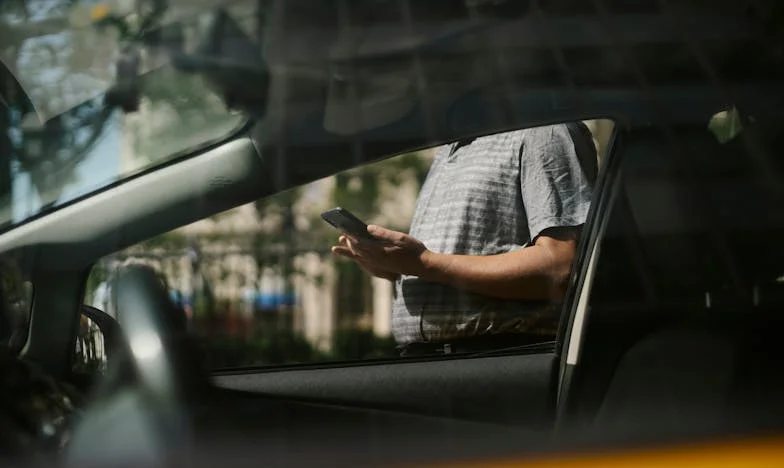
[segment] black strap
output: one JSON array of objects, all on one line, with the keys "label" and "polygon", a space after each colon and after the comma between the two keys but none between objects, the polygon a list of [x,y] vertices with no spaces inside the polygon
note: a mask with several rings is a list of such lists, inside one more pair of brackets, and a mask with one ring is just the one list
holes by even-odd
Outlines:
[{"label": "black strap", "polygon": [[598,174],[598,157],[596,148],[591,131],[584,122],[579,121],[577,122],[571,122],[566,124],[575,147],[576,153],[584,174],[593,187]]},{"label": "black strap", "polygon": [[461,139],[453,143],[451,148],[450,151],[449,155],[450,159],[461,147],[467,146],[473,142],[476,138],[467,138],[465,139]]}]

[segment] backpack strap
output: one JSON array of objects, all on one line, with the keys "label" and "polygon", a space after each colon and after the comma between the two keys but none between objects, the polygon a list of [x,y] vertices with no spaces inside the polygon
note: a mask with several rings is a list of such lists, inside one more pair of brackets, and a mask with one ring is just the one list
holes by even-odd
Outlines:
[{"label": "backpack strap", "polygon": [[584,122],[579,121],[577,122],[571,122],[566,124],[571,137],[574,144],[576,153],[583,171],[591,186],[594,186],[598,173],[598,156],[592,133]]}]

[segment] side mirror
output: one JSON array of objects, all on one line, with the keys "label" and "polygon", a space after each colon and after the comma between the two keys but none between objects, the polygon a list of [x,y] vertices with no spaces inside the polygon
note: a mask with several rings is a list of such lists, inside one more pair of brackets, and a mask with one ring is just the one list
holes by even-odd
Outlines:
[{"label": "side mirror", "polygon": [[97,308],[86,305],[82,305],[81,313],[80,328],[77,338],[75,358],[73,364],[74,373],[93,375],[104,371],[107,363],[118,351],[122,342],[121,330],[119,324],[113,317]]}]

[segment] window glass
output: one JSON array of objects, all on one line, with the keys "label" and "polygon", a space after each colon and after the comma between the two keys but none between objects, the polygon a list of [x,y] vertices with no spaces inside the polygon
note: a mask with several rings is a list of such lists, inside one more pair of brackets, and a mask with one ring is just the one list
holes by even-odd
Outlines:
[{"label": "window glass", "polygon": [[[494,142],[503,141],[513,145],[521,132],[511,132],[398,156],[344,172],[208,218],[105,257],[95,265],[88,281],[85,302],[114,316],[123,312],[114,310],[108,300],[113,274],[130,262],[152,265],[165,279],[167,289],[188,320],[190,332],[200,340],[210,369],[306,363],[392,358],[401,357],[399,346],[412,333],[408,324],[393,317],[410,288],[430,288],[426,283],[406,283],[407,274],[397,281],[371,276],[353,261],[335,256],[329,248],[337,243],[339,233],[321,218],[322,211],[341,206],[363,221],[405,233],[419,233],[430,250],[466,248],[438,244],[440,206],[461,216],[463,209],[478,209],[470,199],[457,212],[448,205],[459,200],[460,189],[476,194],[478,182],[481,190],[506,182],[504,194],[495,193],[481,209],[496,210],[496,199],[508,202],[508,210],[516,210],[520,204],[537,202],[536,193],[521,194],[519,171],[510,170],[508,174],[488,175],[486,161],[503,156],[498,165],[514,164],[513,151],[494,151]],[[494,299],[489,302],[509,307],[509,317],[524,316],[519,310],[535,310],[530,321],[505,321],[519,328],[505,331],[499,318],[494,325],[504,337],[513,333],[521,337],[517,345],[552,340],[557,326],[558,305],[544,300],[526,302]],[[612,122],[594,121],[575,127],[581,134],[563,133],[564,138],[580,138],[591,158],[574,163],[573,171],[595,171],[612,130]],[[518,245],[503,244],[504,237],[493,238],[497,224],[478,215],[470,220],[477,232],[487,232],[488,241],[472,247],[487,254],[524,249],[527,240],[520,230]],[[431,290],[446,304],[467,309],[478,303],[484,295],[447,286]],[[461,353],[460,340],[472,338],[460,330],[482,325],[469,317],[442,326],[457,331],[441,340]],[[438,333],[427,329],[438,323],[438,311],[427,298],[423,304],[429,315],[422,322],[423,333]],[[425,355],[450,353],[450,347],[424,350]],[[498,341],[496,348],[514,347],[508,339]],[[590,204],[590,190],[582,193]],[[493,342],[484,342],[485,347],[493,348]],[[453,158],[463,158],[453,167]],[[569,142],[572,151],[578,146]]]},{"label": "window glass", "polygon": [[676,149],[652,133],[645,149],[645,135],[637,136],[641,151],[630,151],[623,163],[623,181],[619,199],[614,208],[603,243],[592,298],[596,313],[617,311],[627,315],[633,310],[692,311],[719,309],[738,311],[784,305],[784,251],[780,242],[784,229],[781,204],[782,163],[777,157],[782,127],[778,122],[753,121],[744,128],[735,110],[717,114],[705,128],[680,128],[675,134],[680,148]]},{"label": "window glass", "polygon": [[[3,3],[0,7],[0,47],[4,54],[0,64],[0,77],[4,84],[0,125],[4,130],[0,135],[0,153],[10,158],[4,177],[12,179],[4,193],[0,193],[0,228],[6,228],[143,171],[165,163],[193,149],[228,136],[244,122],[244,116],[230,110],[210,82],[200,75],[186,72],[174,65],[170,54],[162,53],[170,45],[189,50],[196,46],[199,14],[207,10],[206,6],[177,5],[167,9],[164,15],[127,10],[133,2],[114,2],[110,5],[54,0],[46,2]],[[250,37],[257,31],[244,4],[227,10]],[[147,35],[166,46],[144,48],[130,40],[147,21],[153,21]],[[103,21],[102,26],[90,26],[91,20]]]},{"label": "window glass", "polygon": [[[777,368],[762,359],[777,359],[777,332],[784,303],[784,211],[780,210],[784,199],[784,167],[780,153],[784,126],[781,120],[760,117],[742,121],[735,111],[721,112],[703,126],[672,126],[665,139],[660,128],[636,129],[621,149],[620,187],[601,242],[576,375],[579,398],[574,399],[574,413],[594,417],[608,399],[607,384],[618,370],[618,363],[654,364],[655,371],[641,370],[634,377],[647,376],[669,387],[668,379],[693,368],[694,375],[728,375],[728,384],[721,388],[688,385],[668,394],[667,402],[718,394],[721,399],[747,384],[770,386],[756,382]],[[699,365],[689,357],[670,374],[655,356],[676,353],[691,357],[702,343],[717,343],[733,360],[709,359]],[[722,337],[716,341],[702,341],[705,336]],[[630,379],[632,365],[624,367]]]}]

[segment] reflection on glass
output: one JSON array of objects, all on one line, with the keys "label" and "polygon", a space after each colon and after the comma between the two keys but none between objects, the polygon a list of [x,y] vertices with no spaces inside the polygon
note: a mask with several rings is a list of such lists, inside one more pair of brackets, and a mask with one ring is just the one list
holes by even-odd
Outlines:
[{"label": "reflection on glass", "polygon": [[[121,17],[127,24],[99,26],[88,22],[109,15],[111,5],[95,11],[82,2],[50,1],[46,2],[4,2],[0,10],[0,48],[3,52],[0,85],[3,104],[0,108],[0,154],[7,158],[0,162],[0,226],[20,222],[48,208],[57,206],[175,157],[192,148],[224,136],[237,127],[242,117],[227,111],[223,103],[198,76],[176,71],[168,55],[139,47],[139,66],[118,74],[123,68],[121,57],[128,54],[130,42],[124,29],[139,22],[139,12]],[[163,25],[173,17],[184,16],[183,29],[188,32],[198,9],[184,13],[174,8],[156,18]],[[115,96],[117,89],[126,89],[129,83],[139,89],[138,109]]]}]

